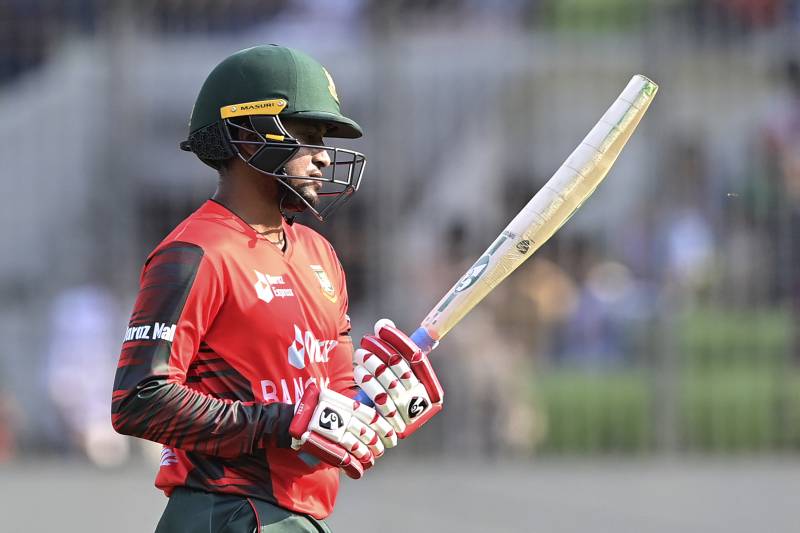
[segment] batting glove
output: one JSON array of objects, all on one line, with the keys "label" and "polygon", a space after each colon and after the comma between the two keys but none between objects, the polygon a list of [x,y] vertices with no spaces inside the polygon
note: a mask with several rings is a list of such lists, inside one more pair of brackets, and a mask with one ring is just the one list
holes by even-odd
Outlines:
[{"label": "batting glove", "polygon": [[382,319],[375,324],[375,335],[367,335],[360,341],[361,348],[354,352],[354,374],[356,383],[373,402],[377,412],[390,423],[400,438],[407,438],[443,408],[443,390],[426,354],[407,336],[398,329],[390,320]]},{"label": "batting glove", "polygon": [[324,462],[342,469],[350,478],[357,479],[362,477],[365,470],[374,465],[375,459],[383,455],[385,448],[396,446],[397,438],[391,425],[372,408],[336,392],[326,389],[320,390],[314,382],[310,382],[305,391],[289,427],[293,449],[310,454]]}]

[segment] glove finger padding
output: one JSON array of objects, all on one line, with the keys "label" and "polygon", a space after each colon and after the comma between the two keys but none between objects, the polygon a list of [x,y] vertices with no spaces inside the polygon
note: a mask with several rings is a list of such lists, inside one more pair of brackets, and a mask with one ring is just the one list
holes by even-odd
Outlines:
[{"label": "glove finger padding", "polygon": [[391,424],[373,408],[363,404],[359,403],[355,413],[356,418],[366,425],[375,432],[385,448],[391,448],[397,445],[397,433],[392,424]]},{"label": "glove finger padding", "polygon": [[374,465],[374,456],[366,445],[357,437],[350,432],[346,432],[342,437],[340,441],[341,446],[358,459],[363,464],[366,469]]},{"label": "glove finger padding", "polygon": [[326,463],[339,468],[344,471],[347,476],[353,479],[359,479],[363,476],[365,468],[359,460],[341,446],[319,435],[310,432],[306,432],[305,439],[299,447],[295,448],[294,443],[292,447],[301,452],[304,452],[317,458]]},{"label": "glove finger padding", "polygon": [[410,365],[414,375],[419,381],[423,383],[430,396],[432,403],[439,403],[443,401],[443,391],[429,360],[428,356],[406,335],[392,324],[389,325],[384,323],[376,333],[380,339],[385,341],[397,351]]},{"label": "glove finger padding", "polygon": [[392,399],[397,401],[401,396],[401,391],[406,388],[395,373],[389,367],[385,362],[376,355],[365,349],[359,347],[354,354],[353,360],[355,365],[364,367],[368,373],[375,377],[383,388],[387,391]]},{"label": "glove finger padding", "polygon": [[443,391],[426,355],[412,340],[398,329],[389,320],[380,320],[376,325],[376,335],[365,335],[361,341],[361,349],[354,352],[354,359],[356,382],[375,404],[376,409],[394,426],[400,438],[405,438],[426,422],[442,408]]},{"label": "glove finger padding", "polygon": [[[403,357],[391,344],[377,336],[365,335],[361,341],[361,348],[371,353],[390,369],[395,376],[400,379],[404,387],[408,390],[415,386],[418,382],[414,374],[408,364]],[[365,356],[366,359],[373,359],[368,357]]]},{"label": "glove finger padding", "polygon": [[369,427],[360,417],[371,421],[376,414],[374,410],[340,394],[326,389],[320,390],[314,382],[310,382],[298,406],[289,428],[293,449],[306,452],[329,464],[341,468],[350,478],[359,479],[363,474],[364,470],[374,465],[375,458],[383,454],[383,443],[374,430]]},{"label": "glove finger padding", "polygon": [[383,455],[385,450],[382,442],[377,433],[370,428],[355,416],[350,421],[348,432],[356,436],[357,436],[359,443],[363,445],[376,459]]},{"label": "glove finger padding", "polygon": [[370,398],[373,402],[375,408],[385,420],[389,422],[397,433],[402,433],[405,429],[406,424],[399,412],[394,400],[386,391],[381,384],[368,369],[360,365],[356,365],[354,369],[354,378],[356,383]]}]

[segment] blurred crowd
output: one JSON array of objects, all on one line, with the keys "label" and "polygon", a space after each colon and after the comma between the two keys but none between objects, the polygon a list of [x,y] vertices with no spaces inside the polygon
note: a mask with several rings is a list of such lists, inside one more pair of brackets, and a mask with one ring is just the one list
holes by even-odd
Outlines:
[{"label": "blurred crowd", "polygon": [[[573,0],[410,0],[383,2],[369,0],[277,1],[239,0],[101,1],[93,0],[0,0],[0,100],[8,87],[45,66],[66,35],[98,33],[114,27],[120,17],[134,16],[142,31],[187,38],[259,27],[325,28],[358,44],[370,39],[402,40],[408,19],[418,22],[413,33],[449,28],[516,27],[557,40],[598,30],[625,35],[658,26],[681,27],[707,49],[743,46],[769,38],[781,43],[757,66],[768,87],[769,99],[756,101],[758,121],[736,135],[745,139],[736,145],[745,164],[732,167],[714,146],[728,133],[718,128],[660,131],[651,177],[625,224],[567,227],[471,314],[434,361],[442,367],[449,400],[442,422],[428,433],[427,449],[489,455],[530,455],[547,436],[547,418],[528,385],[535,375],[553,368],[577,368],[594,374],[655,365],[654,337],[670,329],[677,313],[698,309],[780,310],[793,322],[800,314],[800,209],[800,0]],[[0,353],[0,463],[31,452],[78,454],[101,466],[120,464],[132,455],[152,453],[149,447],[138,448],[111,431],[109,407],[113,373],[132,297],[131,286],[120,288],[103,275],[53,287],[38,317],[46,336],[40,353],[29,354],[38,373],[22,386],[12,368],[19,353]],[[421,294],[441,294],[468,267],[497,228],[475,229],[468,212],[444,218],[426,238],[412,223],[403,239],[425,241],[425,263],[393,266],[409,272]],[[374,292],[386,281],[375,277],[375,246],[358,246],[375,240],[368,232],[375,213],[359,202],[342,209],[331,223],[319,228],[333,241],[346,268],[356,322],[367,324],[376,308]],[[140,261],[155,242],[200,202],[192,196],[179,203],[143,203],[133,256]],[[547,177],[541,172],[518,171],[502,182],[496,194],[498,221],[519,210]],[[43,409],[31,410],[16,392],[28,386],[44,392]],[[459,187],[460,175],[437,171],[445,190]],[[792,364],[800,363],[800,334],[790,344]],[[457,193],[437,197],[437,201],[471,205]],[[410,326],[419,307],[399,318]],[[15,284],[14,279],[3,279],[3,288]]]},{"label": "blurred crowd", "polygon": [[0,81],[7,80],[46,61],[49,53],[58,48],[61,39],[71,32],[91,33],[113,26],[115,17],[133,17],[147,30],[173,35],[236,32],[258,25],[279,24],[327,25],[329,33],[380,33],[388,30],[406,31],[406,22],[441,27],[515,26],[534,29],[550,28],[595,30],[599,27],[628,29],[647,24],[678,24],[691,30],[698,39],[716,38],[736,41],[747,35],[789,25],[800,26],[800,0],[650,0],[638,2],[622,0],[400,0],[389,2],[374,0],[271,0],[267,6],[258,0],[144,0],[3,0],[0,4]]}]

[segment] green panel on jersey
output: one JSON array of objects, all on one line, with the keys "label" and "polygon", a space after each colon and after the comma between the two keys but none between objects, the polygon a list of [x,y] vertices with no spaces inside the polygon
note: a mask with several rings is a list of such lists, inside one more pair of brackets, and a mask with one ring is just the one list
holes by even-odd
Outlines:
[{"label": "green panel on jersey", "polygon": [[190,119],[190,134],[221,119],[220,108],[244,103],[276,99],[282,99],[287,102],[286,107],[280,112],[280,116],[328,123],[331,129],[325,135],[331,137],[358,138],[363,134],[361,127],[354,121],[341,114],[337,92],[332,78],[325,68],[317,61],[300,51],[275,45],[262,45],[245,49],[235,53],[224,60],[211,72],[202,87]]}]

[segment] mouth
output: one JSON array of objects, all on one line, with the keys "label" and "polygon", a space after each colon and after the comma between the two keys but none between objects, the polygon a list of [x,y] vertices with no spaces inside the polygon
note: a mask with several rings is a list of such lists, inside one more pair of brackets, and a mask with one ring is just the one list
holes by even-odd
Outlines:
[{"label": "mouth", "polygon": [[[322,182],[315,180],[303,180],[296,183],[296,188],[310,188],[317,192],[322,188]],[[323,176],[318,176],[321,177]]]}]

